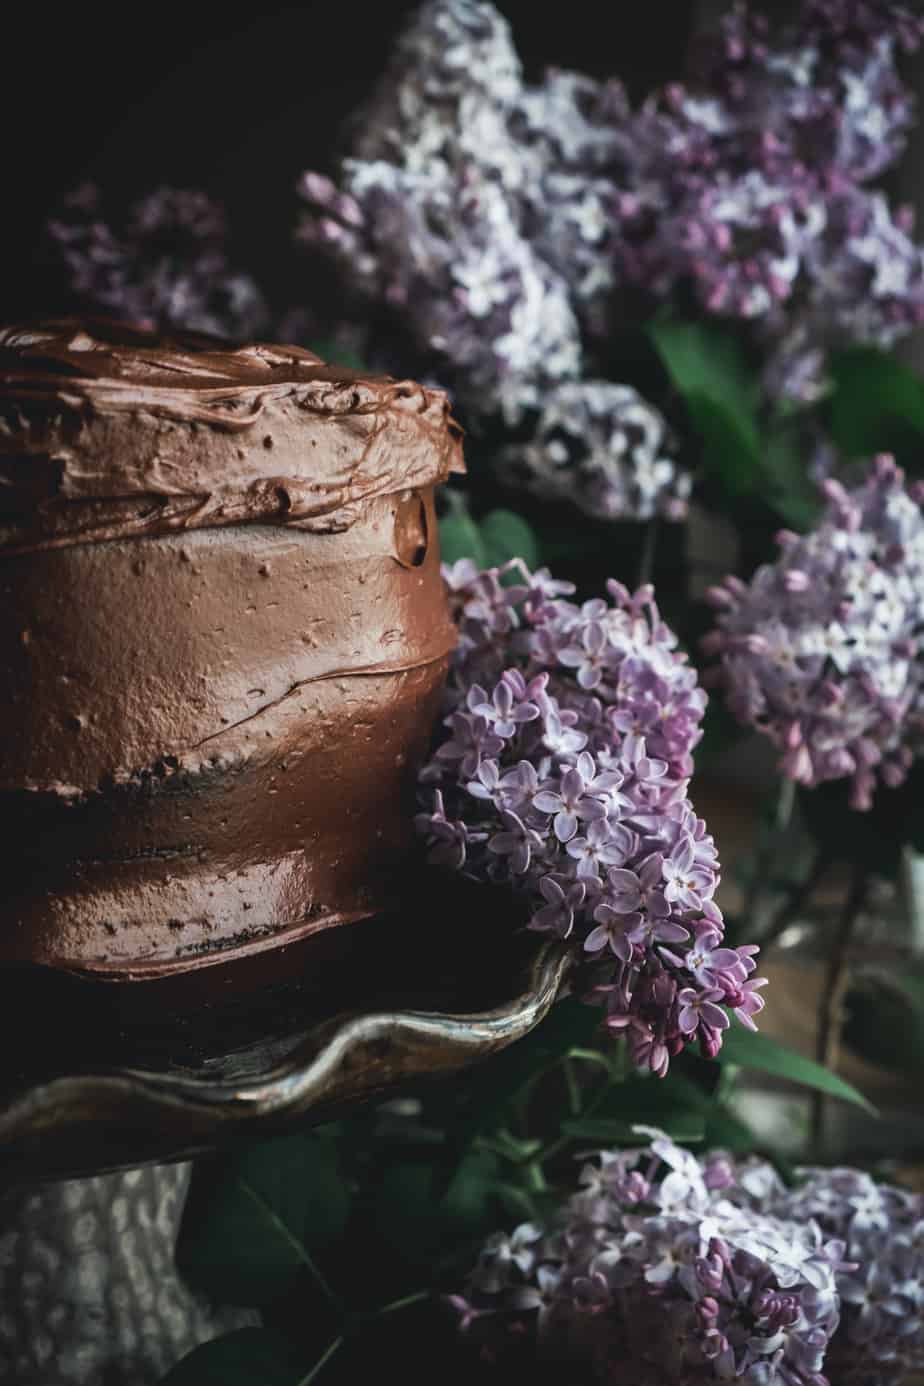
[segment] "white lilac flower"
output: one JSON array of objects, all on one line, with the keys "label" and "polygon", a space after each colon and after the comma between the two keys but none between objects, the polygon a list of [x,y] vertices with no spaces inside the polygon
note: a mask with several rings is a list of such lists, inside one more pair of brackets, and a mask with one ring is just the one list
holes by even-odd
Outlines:
[{"label": "white lilac flower", "polygon": [[482,573],[465,560],[445,573],[460,633],[446,692],[445,731],[421,777],[422,810],[416,821],[435,863],[464,871],[474,879],[506,884],[524,900],[530,928],[571,941],[577,962],[586,961],[593,974],[577,985],[605,1010],[604,1024],[613,1036],[626,1038],[633,1061],[663,1075],[672,1056],[692,1040],[710,1057],[718,1053],[730,1011],[749,1027],[762,1006],[752,947],[722,947],[722,918],[713,898],[719,876],[714,844],[686,797],[706,699],[675,637],[660,619],[649,587],[631,595],[617,583],[609,583],[610,601],[569,602],[570,587],[542,571],[532,575],[520,562]]},{"label": "white lilac flower", "polygon": [[545,393],[529,440],[502,448],[498,460],[499,473],[511,485],[519,486],[550,499],[566,500],[596,517],[646,519],[661,514],[675,520],[684,516],[692,479],[671,457],[670,439],[664,417],[631,387],[604,381],[584,380],[564,383]]},{"label": "white lilac flower", "polygon": [[891,785],[900,784],[920,746],[924,708],[924,663],[920,643],[920,613],[924,599],[924,523],[917,493],[905,490],[903,474],[890,458],[882,456],[864,483],[850,492],[830,478],[824,485],[829,507],[816,529],[804,537],[784,533],[780,560],[759,569],[748,585],[733,577],[709,594],[718,611],[716,628],[703,645],[722,660],[718,674],[726,689],[729,706],[741,721],[755,725],[775,742],[782,753],[781,769],[792,779],[809,786],[831,779],[850,778],[854,807],[868,808],[877,779]]}]

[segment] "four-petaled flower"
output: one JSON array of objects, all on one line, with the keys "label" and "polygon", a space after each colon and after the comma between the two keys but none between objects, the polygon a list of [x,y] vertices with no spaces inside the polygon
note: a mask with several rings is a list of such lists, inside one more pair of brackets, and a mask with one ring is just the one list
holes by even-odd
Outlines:
[{"label": "four-petaled flower", "polygon": [[501,810],[500,817],[504,830],[493,835],[488,839],[487,846],[490,852],[508,858],[510,870],[515,874],[522,875],[528,870],[532,852],[543,845],[542,840],[536,832],[528,828],[516,813],[508,810]]},{"label": "four-petaled flower", "polygon": [[704,896],[714,885],[714,874],[697,863],[695,843],[689,835],[684,834],[667,857],[662,861],[662,875],[665,882],[664,899],[670,903],[676,903],[685,909],[692,910],[701,908]]},{"label": "four-petaled flower", "polygon": [[575,669],[577,682],[582,689],[589,690],[596,688],[604,677],[607,637],[605,629],[599,621],[591,620],[585,626],[580,636],[581,642],[580,646],[568,646],[558,652],[558,658],[561,664]]},{"label": "four-petaled flower", "polygon": [[606,818],[599,818],[590,822],[585,835],[573,837],[566,843],[567,854],[577,861],[577,877],[599,879],[599,872],[608,866],[619,864],[625,859],[624,846],[616,836]]},{"label": "four-petaled flower", "polygon": [[540,877],[539,890],[546,904],[536,911],[529,925],[530,929],[553,933],[562,938],[567,938],[572,931],[575,913],[583,906],[586,895],[586,883],[580,880],[570,881],[565,877],[556,877],[550,874]]},{"label": "four-petaled flower", "polygon": [[717,989],[699,992],[691,988],[684,988],[678,994],[677,1000],[679,1005],[678,1022],[680,1030],[686,1035],[694,1035],[703,1023],[715,1029],[726,1029],[730,1023],[728,1015],[721,1007],[723,992]]}]

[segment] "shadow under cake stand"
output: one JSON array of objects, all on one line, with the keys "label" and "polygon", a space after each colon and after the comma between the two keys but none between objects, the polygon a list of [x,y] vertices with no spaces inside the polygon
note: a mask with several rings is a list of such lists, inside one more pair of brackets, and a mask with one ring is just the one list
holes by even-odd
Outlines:
[{"label": "shadow under cake stand", "polygon": [[176,1274],[172,1257],[193,1157],[272,1136],[390,1098],[420,1081],[445,1079],[527,1035],[542,1019],[563,987],[568,967],[565,948],[510,925],[510,898],[455,883],[400,914],[326,931],[277,957],[279,978],[254,991],[245,964],[229,971],[220,1001],[203,968],[183,985],[91,983],[65,975],[26,970],[2,974],[4,1047],[0,1085],[0,1170],[7,1192],[0,1197],[0,1379],[22,1386],[149,1386],[191,1348],[222,1331],[254,1320],[248,1312],[216,1307],[195,1296]]}]

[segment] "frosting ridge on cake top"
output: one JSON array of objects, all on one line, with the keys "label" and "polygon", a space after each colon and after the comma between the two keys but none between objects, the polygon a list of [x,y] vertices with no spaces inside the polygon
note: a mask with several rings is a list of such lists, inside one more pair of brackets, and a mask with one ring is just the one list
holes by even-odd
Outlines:
[{"label": "frosting ridge on cake top", "polygon": [[462,472],[461,433],[442,390],[325,363],[306,349],[255,344],[236,348],[196,333],[166,338],[121,324],[62,319],[33,326],[0,328],[0,552],[10,553],[218,526],[262,523],[322,533],[349,529],[366,499],[443,482],[451,472]]}]

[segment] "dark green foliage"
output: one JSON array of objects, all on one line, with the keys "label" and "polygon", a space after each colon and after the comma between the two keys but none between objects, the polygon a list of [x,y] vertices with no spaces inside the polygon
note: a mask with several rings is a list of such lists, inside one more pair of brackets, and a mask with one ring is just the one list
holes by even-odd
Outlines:
[{"label": "dark green foliage", "polygon": [[306,1258],[336,1242],[343,1234],[351,1199],[340,1172],[334,1134],[329,1128],[292,1135],[244,1150],[200,1167],[190,1200],[178,1248],[178,1264],[190,1281],[217,1299],[235,1304],[260,1305],[271,1303],[285,1293],[306,1264]]},{"label": "dark green foliage", "polygon": [[834,442],[847,459],[865,459],[879,452],[892,452],[899,463],[915,475],[924,475],[924,383],[919,374],[889,353],[874,347],[855,347],[835,355],[831,363],[832,390],[828,406],[830,431]]},{"label": "dark green foliage", "polygon": [[163,1379],[163,1386],[301,1386],[311,1365],[300,1359],[290,1340],[277,1332],[262,1328],[246,1328],[205,1343],[182,1359]]}]

